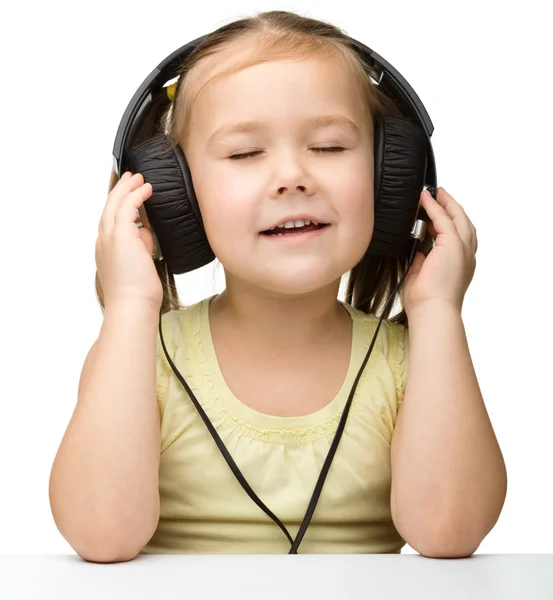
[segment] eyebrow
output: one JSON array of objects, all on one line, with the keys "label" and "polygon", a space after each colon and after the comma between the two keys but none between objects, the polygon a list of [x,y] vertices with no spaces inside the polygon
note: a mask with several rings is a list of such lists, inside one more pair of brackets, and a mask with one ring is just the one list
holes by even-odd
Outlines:
[{"label": "eyebrow", "polygon": [[[208,140],[208,146],[213,144],[216,138],[222,137],[237,133],[249,133],[254,132],[265,127],[265,123],[258,121],[250,120],[233,124],[225,124],[220,127],[212,134]],[[319,115],[321,116],[312,117],[306,120],[312,127],[321,128],[338,125],[344,126],[354,133],[359,134],[360,132],[359,127],[347,117],[340,115]]]}]

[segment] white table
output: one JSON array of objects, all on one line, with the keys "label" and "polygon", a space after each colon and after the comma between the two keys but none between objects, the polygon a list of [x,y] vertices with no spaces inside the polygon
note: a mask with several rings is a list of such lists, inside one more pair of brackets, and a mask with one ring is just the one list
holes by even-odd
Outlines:
[{"label": "white table", "polygon": [[286,600],[290,599],[315,600],[389,600],[553,600],[553,554],[498,555],[477,554],[465,559],[431,559],[416,555],[300,555],[139,555],[135,560],[124,563],[98,564],[86,562],[76,555],[0,555],[0,600],[123,600],[128,599],[185,600],[234,600]]}]

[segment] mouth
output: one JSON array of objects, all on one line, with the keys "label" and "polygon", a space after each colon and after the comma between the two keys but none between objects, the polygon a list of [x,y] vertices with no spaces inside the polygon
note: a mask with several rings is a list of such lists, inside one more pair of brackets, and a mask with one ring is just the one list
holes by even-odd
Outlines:
[{"label": "mouth", "polygon": [[272,230],[262,231],[259,235],[275,243],[297,243],[309,240],[316,237],[323,235],[326,230],[330,228],[330,224],[321,224],[316,225],[312,224],[306,225],[302,227],[276,228]]},{"label": "mouth", "polygon": [[311,224],[304,225],[300,227],[291,227],[287,228],[283,227],[277,227],[273,229],[260,232],[260,235],[271,237],[275,237],[296,236],[307,233],[320,230],[328,227],[328,224],[321,223],[317,224],[309,223]]}]

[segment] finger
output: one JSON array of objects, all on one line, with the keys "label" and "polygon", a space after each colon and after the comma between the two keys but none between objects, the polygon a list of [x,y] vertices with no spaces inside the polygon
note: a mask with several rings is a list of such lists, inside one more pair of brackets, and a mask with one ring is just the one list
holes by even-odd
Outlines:
[{"label": "finger", "polygon": [[122,191],[123,182],[131,179],[132,175],[129,171],[126,171],[116,183],[112,189],[109,193],[100,219],[98,230],[100,235],[104,228],[105,223],[109,215],[110,207],[114,202],[118,202],[118,198],[120,198],[123,192]]},{"label": "finger", "polygon": [[407,277],[408,278],[419,273],[426,258],[422,252],[417,251],[414,258],[409,270]]},{"label": "finger", "polygon": [[421,195],[421,203],[431,221],[428,226],[432,226],[431,235],[436,238],[441,234],[458,235],[457,229],[451,218],[444,208],[435,200],[427,190],[424,190]]},{"label": "finger", "polygon": [[473,233],[470,225],[470,221],[463,207],[442,187],[438,188],[437,201],[444,209],[452,220],[457,230],[459,236],[464,243],[469,248],[473,249]]},{"label": "finger", "polygon": [[469,222],[473,236],[473,253],[476,254],[478,247],[478,242],[476,229],[474,225],[469,220]]},{"label": "finger", "polygon": [[108,195],[98,226],[98,232],[99,236],[105,234],[106,230],[106,223],[113,220],[112,213],[114,209],[113,205],[118,203],[121,197],[126,193],[123,189],[123,185],[128,181],[132,179],[133,174],[127,170],[116,183]]},{"label": "finger", "polygon": [[475,254],[478,247],[477,231],[476,228],[470,219],[470,218],[467,217],[468,222],[472,233],[472,237],[473,243],[474,252]]},{"label": "finger", "polygon": [[154,253],[154,245],[155,247],[154,240],[152,234],[149,230],[144,227],[144,228],[139,229],[139,236],[148,251],[150,255]]},{"label": "finger", "polygon": [[428,232],[434,240],[435,240],[438,234],[431,220],[427,224],[427,230]]},{"label": "finger", "polygon": [[117,208],[114,217],[114,225],[129,223],[137,224],[138,209],[151,194],[152,190],[152,187],[150,183],[145,183],[138,188],[124,197]]},{"label": "finger", "polygon": [[148,216],[145,210],[145,206],[143,203],[143,205],[139,207],[137,211],[138,215],[137,218],[137,222],[142,225],[138,226],[142,226],[150,230],[151,230],[151,227],[149,221]]},{"label": "finger", "polygon": [[117,183],[109,194],[104,209],[100,222],[99,229],[101,233],[107,233],[112,230],[116,211],[123,198],[133,191],[138,188],[144,183],[143,177],[139,172],[132,175],[129,173],[123,175],[121,179]]}]

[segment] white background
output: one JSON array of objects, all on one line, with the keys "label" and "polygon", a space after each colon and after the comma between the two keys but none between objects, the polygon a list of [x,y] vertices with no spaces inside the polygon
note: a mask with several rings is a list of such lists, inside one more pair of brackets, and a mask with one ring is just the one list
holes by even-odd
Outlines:
[{"label": "white background", "polygon": [[[107,195],[113,141],[121,117],[133,93],[156,65],[181,45],[228,22],[258,10],[285,9],[332,22],[379,53],[401,72],[422,99],[435,125],[434,143],[439,183],[461,203],[478,230],[477,270],[464,302],[463,318],[479,383],[508,467],[509,489],[499,523],[480,546],[478,553],[553,553],[552,327],[549,296],[541,291],[550,289],[552,198],[551,36],[546,15],[549,2],[395,0],[391,2],[347,1],[244,2],[124,1],[85,4],[59,1],[11,3],[2,13],[2,112],[1,151],[2,245],[0,441],[0,554],[73,552],[54,525],[48,502],[48,480],[52,462],[76,402],[79,377],[85,356],[98,334],[102,317],[94,292],[94,254],[98,223]],[[199,271],[176,277],[182,302],[191,303],[223,289],[222,268],[214,263]]]}]

